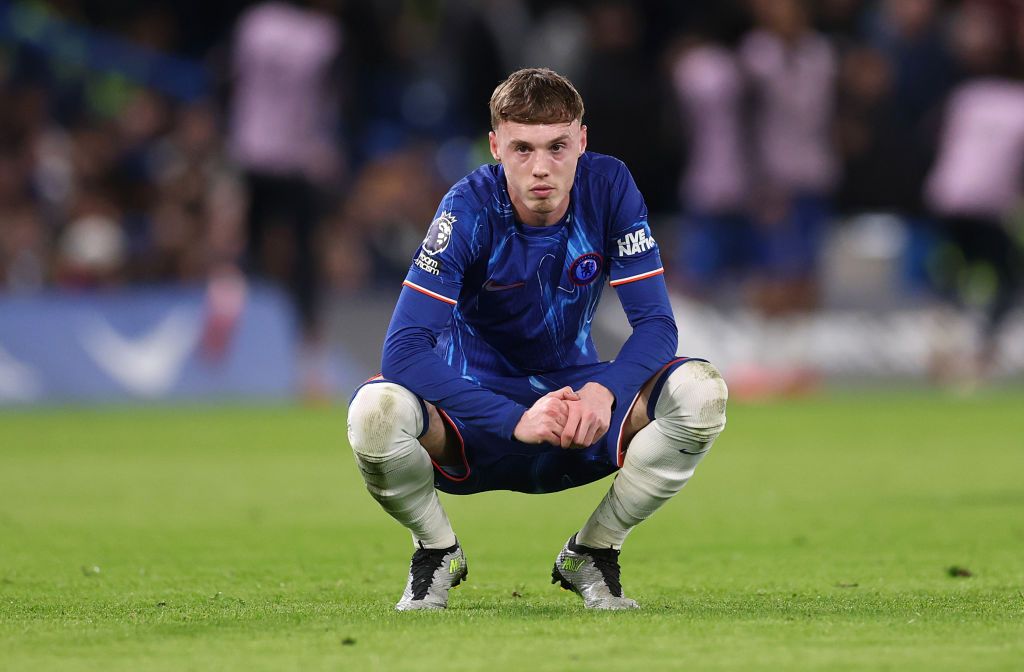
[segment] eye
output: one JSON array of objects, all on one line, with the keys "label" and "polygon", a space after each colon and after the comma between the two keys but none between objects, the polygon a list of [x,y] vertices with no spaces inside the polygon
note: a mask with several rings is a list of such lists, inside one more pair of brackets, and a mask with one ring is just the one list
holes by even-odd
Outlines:
[{"label": "eye", "polygon": [[563,143],[555,143],[555,144],[551,146],[551,150],[556,153],[559,152],[565,148],[565,144]]},{"label": "eye", "polygon": [[524,154],[530,152],[530,147],[526,145],[521,144],[514,147],[514,151],[520,154]]}]

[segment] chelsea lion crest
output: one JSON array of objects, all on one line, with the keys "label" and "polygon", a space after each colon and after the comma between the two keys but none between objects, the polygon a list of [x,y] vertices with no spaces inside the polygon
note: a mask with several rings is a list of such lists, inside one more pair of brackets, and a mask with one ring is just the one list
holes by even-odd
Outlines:
[{"label": "chelsea lion crest", "polygon": [[599,275],[603,264],[603,257],[599,254],[595,252],[590,252],[577,257],[570,266],[569,271],[570,278],[574,285],[580,286],[589,284]]}]

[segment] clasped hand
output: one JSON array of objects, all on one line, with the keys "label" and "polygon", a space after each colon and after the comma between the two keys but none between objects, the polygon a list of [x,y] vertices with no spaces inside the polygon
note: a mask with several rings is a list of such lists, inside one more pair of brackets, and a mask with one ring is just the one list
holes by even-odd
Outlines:
[{"label": "clasped hand", "polygon": [[565,448],[584,448],[594,444],[607,432],[610,422],[612,405],[614,398],[610,391],[599,383],[589,382],[577,391],[567,387],[551,392],[537,400],[524,414],[515,428],[513,436],[519,441],[532,444],[547,443]]}]

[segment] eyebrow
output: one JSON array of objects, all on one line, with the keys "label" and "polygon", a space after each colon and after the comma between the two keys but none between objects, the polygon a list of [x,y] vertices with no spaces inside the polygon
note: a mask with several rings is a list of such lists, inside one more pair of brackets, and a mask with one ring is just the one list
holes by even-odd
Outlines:
[{"label": "eyebrow", "polygon": [[[547,142],[547,144],[552,145],[561,142],[567,142],[570,138],[569,133],[565,133]],[[520,145],[524,145],[529,147],[533,147],[533,143],[515,138],[511,138],[508,144]]]}]

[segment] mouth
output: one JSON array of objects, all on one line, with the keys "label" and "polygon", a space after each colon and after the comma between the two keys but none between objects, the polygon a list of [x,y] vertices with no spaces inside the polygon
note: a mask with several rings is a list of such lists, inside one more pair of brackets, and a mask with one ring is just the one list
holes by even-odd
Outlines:
[{"label": "mouth", "polygon": [[555,191],[554,187],[547,185],[538,185],[531,188],[530,191],[531,194],[539,198],[546,198]]}]

